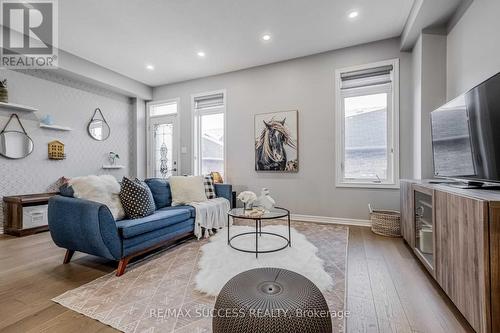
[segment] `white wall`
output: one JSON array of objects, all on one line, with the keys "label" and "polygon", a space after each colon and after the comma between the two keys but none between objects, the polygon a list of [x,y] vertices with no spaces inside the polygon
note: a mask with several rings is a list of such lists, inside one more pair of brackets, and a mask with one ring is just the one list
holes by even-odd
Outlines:
[{"label": "white wall", "polygon": [[447,99],[450,100],[492,76],[500,71],[500,21],[499,17],[500,9],[500,0],[475,0],[460,20],[448,34],[447,43]]},{"label": "white wall", "polygon": [[[40,110],[35,113],[17,112],[26,130],[34,142],[34,152],[26,158],[18,160],[10,160],[0,156],[0,196],[45,192],[54,189],[54,183],[62,176],[77,176],[109,173],[119,178],[130,173],[129,166],[134,164],[132,151],[134,147],[132,137],[135,130],[133,126],[133,109],[129,98],[91,85],[59,76],[56,70],[30,71],[30,75],[8,70],[0,70],[0,79],[8,79],[9,102],[32,106]],[[87,133],[87,125],[96,107],[101,109],[111,128],[111,137],[103,142],[94,141]],[[56,139],[65,143],[67,158],[61,161],[48,160],[47,155],[47,143]],[[74,128],[72,132],[61,132],[39,128],[39,118],[46,114],[51,114],[57,124]],[[127,168],[115,171],[106,171],[100,168],[106,162],[107,154],[111,151],[117,152],[121,157],[119,163],[124,164]],[[0,107],[0,129],[5,125],[12,111]],[[10,123],[9,128],[13,125],[17,128],[17,123]],[[0,222],[4,219],[1,213]]]},{"label": "white wall", "polygon": [[[334,108],[335,102],[334,79],[335,69],[400,57],[401,107],[401,166],[401,177],[411,177],[412,143],[411,133],[412,109],[410,97],[411,81],[410,54],[399,52],[399,39],[392,39],[265,66],[155,88],[153,92],[154,101],[180,97],[181,145],[188,149],[188,153],[181,156],[181,168],[184,173],[191,173],[191,121],[190,94],[227,88],[227,170],[229,182],[239,187],[259,191],[263,187],[268,187],[278,204],[289,208],[296,214],[363,219],[368,217],[367,203],[371,202],[378,207],[399,209],[399,190],[353,189],[335,188],[334,169]],[[254,171],[254,115],[259,113],[299,109],[299,174],[287,174],[258,173]]]}]

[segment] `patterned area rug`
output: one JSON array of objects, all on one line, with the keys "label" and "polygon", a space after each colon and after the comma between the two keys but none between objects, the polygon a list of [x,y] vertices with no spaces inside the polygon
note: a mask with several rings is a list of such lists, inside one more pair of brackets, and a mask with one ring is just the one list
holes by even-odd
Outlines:
[{"label": "patterned area rug", "polygon": [[[68,291],[52,300],[66,307],[124,332],[169,332],[176,333],[199,332],[211,332],[211,321],[210,312],[217,298],[195,291],[195,277],[199,271],[198,262],[201,254],[200,247],[206,244],[207,240],[192,240],[169,250],[158,253],[131,266],[123,276],[117,277],[111,273],[78,288]],[[344,310],[345,300],[345,286],[348,228],[344,226],[326,225],[298,222],[292,222],[292,226],[319,249],[318,255],[324,262],[324,270],[333,277],[334,284],[333,289],[323,293],[332,313],[337,313]],[[332,321],[334,332],[344,332],[344,318],[332,317]],[[282,221],[272,221],[265,224],[282,224]]]}]

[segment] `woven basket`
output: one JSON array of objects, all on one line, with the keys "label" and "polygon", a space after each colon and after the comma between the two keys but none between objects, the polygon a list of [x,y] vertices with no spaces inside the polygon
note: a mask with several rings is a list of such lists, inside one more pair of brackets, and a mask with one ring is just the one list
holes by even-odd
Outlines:
[{"label": "woven basket", "polygon": [[369,204],[371,225],[372,232],[379,235],[393,237],[401,237],[401,220],[400,213],[396,211],[388,210],[373,210]]}]

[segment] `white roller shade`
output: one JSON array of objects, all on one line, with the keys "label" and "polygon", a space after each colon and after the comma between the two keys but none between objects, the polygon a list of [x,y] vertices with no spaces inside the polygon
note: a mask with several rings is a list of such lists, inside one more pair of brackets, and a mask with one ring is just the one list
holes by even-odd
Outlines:
[{"label": "white roller shade", "polygon": [[347,72],[341,74],[341,89],[346,89],[363,87],[384,84],[392,82],[392,76],[393,68],[392,64],[387,66],[384,66],[373,68],[355,71]]},{"label": "white roller shade", "polygon": [[194,98],[195,108],[196,110],[210,108],[219,107],[224,105],[224,97],[222,93],[211,95],[196,97]]}]

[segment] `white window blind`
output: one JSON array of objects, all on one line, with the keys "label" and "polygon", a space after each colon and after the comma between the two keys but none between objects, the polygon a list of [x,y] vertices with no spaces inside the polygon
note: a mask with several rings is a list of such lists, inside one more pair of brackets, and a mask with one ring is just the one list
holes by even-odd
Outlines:
[{"label": "white window blind", "polygon": [[224,97],[222,93],[217,93],[217,94],[195,97],[194,100],[194,106],[196,110],[205,109],[209,108],[222,107],[224,104]]},{"label": "white window blind", "polygon": [[393,65],[388,65],[379,67],[366,69],[347,72],[341,74],[341,90],[347,89],[365,87],[390,83],[392,82],[392,77]]}]

